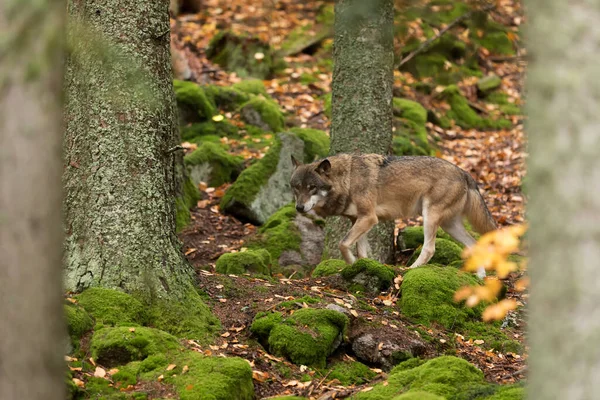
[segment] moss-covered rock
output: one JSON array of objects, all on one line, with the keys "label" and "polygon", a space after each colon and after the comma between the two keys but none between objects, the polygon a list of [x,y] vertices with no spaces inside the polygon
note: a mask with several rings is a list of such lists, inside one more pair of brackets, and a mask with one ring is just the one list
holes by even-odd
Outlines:
[{"label": "moss-covered rock", "polygon": [[206,95],[204,88],[192,82],[174,80],[174,88],[179,109],[179,113],[181,125],[184,125],[188,123],[199,122],[210,119],[216,114],[216,110],[215,106]]},{"label": "moss-covered rock", "polygon": [[[429,261],[429,263],[434,264],[440,264],[446,266],[456,261],[462,261],[462,256],[461,256],[463,248],[461,246],[450,240],[445,239],[441,238],[435,238],[435,253]],[[413,255],[409,261],[409,265],[417,259],[421,252],[422,248],[418,248]]]},{"label": "moss-covered rock", "polygon": [[185,174],[182,182],[183,186],[182,195],[176,198],[175,204],[176,212],[176,231],[179,232],[185,228],[191,221],[190,209],[196,205],[201,196],[197,186],[192,181],[190,177]]},{"label": "moss-covered rock", "polygon": [[356,261],[353,265],[347,266],[341,271],[341,276],[346,280],[352,284],[351,289],[365,291],[371,293],[378,293],[389,288],[395,276],[394,271],[389,267],[374,260],[362,258]]},{"label": "moss-covered rock", "polygon": [[459,126],[466,129],[500,129],[509,128],[513,125],[510,121],[503,119],[494,120],[490,118],[482,118],[474,109],[470,107],[469,103],[465,97],[461,94],[457,86],[453,85],[449,85],[442,93],[443,98],[447,100],[451,108],[446,115],[451,119]]},{"label": "moss-covered rock", "polygon": [[79,304],[94,318],[96,323],[107,325],[118,325],[122,324],[137,325],[143,325],[147,320],[147,315],[146,310],[142,303],[131,295],[115,290],[97,287],[90,288],[75,296]]},{"label": "moss-covered rock", "polygon": [[400,308],[402,314],[416,322],[429,326],[433,323],[439,324],[448,329],[456,329],[465,328],[469,322],[478,321],[481,315],[483,304],[473,308],[469,308],[460,303],[456,303],[453,299],[454,293],[461,287],[467,285],[474,285],[478,283],[478,279],[471,274],[460,271],[453,268],[429,266],[421,266],[410,270],[405,274],[401,289]]},{"label": "moss-covered rock", "polygon": [[299,159],[313,161],[315,157],[327,155],[320,153],[328,146],[325,132],[313,130],[295,130],[295,132],[286,132],[278,134],[266,155],[243,171],[232,186],[228,189],[220,204],[221,208],[224,212],[232,215],[244,222],[248,222],[258,225],[264,224],[270,216],[293,200],[289,179],[293,170],[291,155]]},{"label": "moss-covered rock", "polygon": [[[173,384],[181,400],[195,400],[199,399],[218,400],[254,400],[254,388],[252,378],[252,369],[246,360],[235,357],[224,358],[218,357],[206,357],[196,352],[188,351],[176,359],[177,367],[172,372],[170,377],[165,378],[165,382]],[[183,366],[187,366],[189,370],[183,374],[182,370]]]},{"label": "moss-covered rock", "polygon": [[317,158],[324,157],[329,153],[330,142],[330,138],[324,131],[315,129],[305,128],[291,128],[290,131],[292,132],[304,142],[304,162],[309,163],[315,161]]},{"label": "moss-covered rock", "polygon": [[233,182],[241,172],[243,167],[243,158],[229,154],[220,145],[213,143],[204,143],[193,152],[184,157],[184,162],[188,169],[191,180],[196,185],[200,182],[206,182],[209,186],[216,187],[229,182]]},{"label": "moss-covered rock", "polygon": [[[400,238],[399,239],[400,246],[399,246],[402,250],[411,249],[416,249],[423,245],[424,241],[424,234],[422,226],[410,226],[412,227],[407,227],[399,233]],[[454,240],[451,236],[446,233],[439,227],[436,233],[436,238],[440,238],[453,241],[455,243],[461,245]]]},{"label": "moss-covered rock", "polygon": [[205,142],[207,136],[214,136],[218,138],[225,137],[238,137],[238,128],[227,120],[217,121],[210,120],[205,122],[195,123],[181,128],[181,132],[182,140],[200,144]]},{"label": "moss-covered rock", "polygon": [[90,316],[83,308],[78,305],[69,303],[64,305],[64,311],[67,323],[68,331],[73,347],[78,349],[79,341],[84,334],[92,330],[94,323],[93,319]]},{"label": "moss-covered rock", "polygon": [[396,129],[394,133],[393,144],[394,154],[399,155],[429,155],[433,154],[434,150],[433,146],[429,143],[426,130],[427,112],[419,103],[411,100],[399,98],[394,98],[393,101],[394,114],[397,118],[395,124]]},{"label": "moss-covered rock", "polygon": [[445,400],[445,397],[443,397],[433,394],[421,391],[412,391],[395,397],[391,400]]},{"label": "moss-covered rock", "polygon": [[256,79],[246,79],[234,84],[232,87],[243,92],[247,94],[258,95],[262,95],[265,97],[269,96],[264,85],[263,81]]},{"label": "moss-covered rock", "polygon": [[330,380],[337,379],[343,386],[358,385],[366,383],[375,377],[377,374],[364,364],[354,361],[343,361],[335,364],[329,371],[327,379]]},{"label": "moss-covered rock", "polygon": [[321,277],[328,276],[340,273],[340,272],[349,265],[345,261],[337,259],[329,259],[323,261],[317,265],[312,274],[312,277]]},{"label": "moss-covered rock", "polygon": [[168,351],[177,349],[180,345],[175,337],[163,331],[156,329],[144,327],[131,327],[122,326],[118,327],[106,327],[95,331],[90,343],[91,352],[94,359],[103,366],[111,367],[128,363],[129,361],[142,360],[150,355],[158,353],[164,353]]},{"label": "moss-covered rock", "polygon": [[279,132],[283,130],[285,122],[284,116],[278,104],[274,101],[272,99],[261,96],[254,96],[240,108],[241,118],[247,123],[258,127],[265,131]]},{"label": "moss-covered rock", "polygon": [[500,77],[494,74],[490,74],[478,80],[476,85],[479,92],[483,94],[489,93],[500,86],[502,82]]},{"label": "moss-covered rock", "polygon": [[243,104],[250,100],[252,94],[245,92],[234,86],[225,86],[209,85],[204,87],[206,95],[210,102],[220,109],[226,111],[235,111]]},{"label": "moss-covered rock", "polygon": [[231,253],[227,253],[220,256],[216,263],[216,271],[220,273],[240,275],[247,273],[254,273],[264,275],[270,275],[270,271],[271,257],[268,251],[264,249],[259,249],[255,250],[248,250],[243,252]]},{"label": "moss-covered rock", "polygon": [[[437,398],[453,399],[459,394],[473,386],[484,384],[483,373],[473,365],[462,359],[455,357],[445,356],[433,359],[413,368],[403,369],[394,369],[390,372],[387,383],[374,386],[373,390],[357,394],[353,398],[359,400],[383,400],[400,398],[405,399],[414,399],[416,394],[423,392],[440,397]],[[404,397],[395,397],[404,393]],[[427,399],[432,397],[421,397]]]},{"label": "moss-covered rock", "polygon": [[[165,354],[160,353],[154,354],[149,356],[137,365],[139,372],[147,372],[155,370],[161,367],[167,366],[169,362]],[[129,365],[134,363],[130,363]]]},{"label": "moss-covered rock", "polygon": [[485,98],[486,102],[497,105],[499,109],[503,114],[510,115],[518,115],[522,114],[521,108],[515,103],[510,101],[508,95],[505,93],[497,91],[488,94]]},{"label": "moss-covered rock", "polygon": [[271,353],[286,357],[295,364],[319,367],[324,367],[328,356],[338,347],[342,340],[348,324],[348,317],[337,311],[326,309],[316,309],[302,308],[290,316],[285,318],[279,313],[266,314],[262,313],[257,315],[251,327],[251,331],[264,343]]},{"label": "moss-covered rock", "polygon": [[261,79],[266,79],[270,77],[284,66],[283,61],[277,58],[269,45],[254,37],[245,34],[237,35],[230,31],[225,30],[217,33],[213,38],[210,43],[206,53],[208,58],[230,72],[234,72],[241,77],[253,77]]}]

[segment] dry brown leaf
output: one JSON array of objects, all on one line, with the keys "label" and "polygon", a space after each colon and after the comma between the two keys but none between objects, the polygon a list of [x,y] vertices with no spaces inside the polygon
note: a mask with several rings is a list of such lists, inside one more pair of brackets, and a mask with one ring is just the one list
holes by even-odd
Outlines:
[{"label": "dry brown leaf", "polygon": [[96,367],[94,372],[94,376],[99,378],[103,378],[107,375],[106,370],[100,367]]},{"label": "dry brown leaf", "polygon": [[170,371],[174,369],[175,367],[176,369],[176,364],[169,364],[166,369],[168,371]]}]

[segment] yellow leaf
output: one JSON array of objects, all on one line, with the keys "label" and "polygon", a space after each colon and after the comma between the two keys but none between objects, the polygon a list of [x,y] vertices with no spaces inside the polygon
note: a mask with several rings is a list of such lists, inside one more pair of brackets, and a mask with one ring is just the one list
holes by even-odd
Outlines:
[{"label": "yellow leaf", "polygon": [[212,120],[216,122],[219,122],[224,120],[224,116],[222,115],[216,115],[212,117]]},{"label": "yellow leaf", "polygon": [[264,53],[258,52],[256,53],[255,53],[254,57],[256,60],[260,60],[264,59],[265,56]]},{"label": "yellow leaf", "polygon": [[169,364],[166,369],[168,371],[169,371],[173,370],[176,366],[176,364]]},{"label": "yellow leaf", "polygon": [[77,387],[83,387],[85,386],[84,382],[79,379],[75,378],[72,378],[72,380]]},{"label": "yellow leaf", "polygon": [[519,291],[520,292],[526,290],[526,289],[529,285],[530,281],[529,277],[525,277],[515,282],[515,290]]}]

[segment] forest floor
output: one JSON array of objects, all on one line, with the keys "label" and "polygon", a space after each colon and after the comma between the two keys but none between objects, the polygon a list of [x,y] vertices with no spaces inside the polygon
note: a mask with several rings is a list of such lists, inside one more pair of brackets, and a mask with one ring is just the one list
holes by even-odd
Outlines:
[{"label": "forest floor", "polygon": [[[211,308],[221,321],[223,328],[220,340],[212,346],[200,350],[208,354],[244,357],[253,365],[256,393],[259,398],[282,394],[294,394],[324,399],[346,397],[362,387],[344,387],[317,373],[307,378],[304,369],[267,353],[251,336],[248,328],[256,311],[270,310],[280,301],[298,299],[306,295],[317,296],[335,303],[344,302],[351,295],[339,289],[334,279],[326,278],[289,279],[280,277],[275,282],[244,276],[224,276],[214,273],[214,263],[221,254],[242,248],[247,238],[255,232],[255,227],[220,213],[218,203],[228,185],[218,188],[203,188],[203,198],[192,212],[192,223],[180,235],[187,258],[197,268],[200,288],[208,294]],[[276,48],[293,29],[315,19],[320,2],[306,2],[302,0],[254,1],[251,5],[241,0],[205,0],[203,4],[210,19],[203,19],[196,15],[183,15],[173,22],[176,43],[186,56],[197,82],[229,85],[240,81],[239,77],[210,62],[203,53],[214,34],[224,28],[255,34]],[[456,164],[473,175],[480,184],[491,212],[501,226],[524,222],[525,197],[521,191],[522,178],[525,174],[526,145],[521,116],[514,116],[512,129],[485,131],[455,127],[446,131],[428,123],[428,131],[441,137],[438,156]],[[288,119],[295,125],[329,131],[329,121],[323,111],[322,96],[331,91],[331,69],[322,67],[313,54],[300,54],[286,58],[288,66],[282,75],[264,82],[268,92],[289,115]],[[458,355],[479,367],[489,382],[513,383],[524,378],[524,368],[527,355],[486,350],[485,347],[440,328],[418,326],[436,339],[436,344],[428,350],[428,356],[443,354],[452,346]],[[389,305],[395,303],[397,293],[389,292],[376,297],[363,299],[367,306],[355,309],[356,315],[381,324],[386,329],[405,331],[417,328],[397,312],[390,312]],[[483,57],[482,68],[501,77],[503,90],[519,103],[522,91],[525,65],[519,55],[505,58]],[[519,1],[499,0],[496,12],[499,19],[522,18]],[[396,85],[404,94],[426,106],[437,101],[434,95],[428,96],[401,86],[408,78],[395,71]],[[525,336],[524,311],[511,314],[514,326],[510,331],[510,337],[524,344]],[[514,298],[523,306],[527,301],[527,294],[514,290],[514,282],[520,277],[513,273],[506,282],[509,298]],[[236,151],[245,157],[261,157],[260,151],[240,147]],[[300,82],[300,77],[307,71],[319,78],[308,85]],[[342,347],[333,357],[351,358],[353,354]],[[477,107],[477,96],[466,91],[468,99]],[[398,229],[419,221],[397,221]],[[384,373],[378,369],[379,376],[371,384],[384,377]],[[479,105],[485,112],[485,104]]]}]

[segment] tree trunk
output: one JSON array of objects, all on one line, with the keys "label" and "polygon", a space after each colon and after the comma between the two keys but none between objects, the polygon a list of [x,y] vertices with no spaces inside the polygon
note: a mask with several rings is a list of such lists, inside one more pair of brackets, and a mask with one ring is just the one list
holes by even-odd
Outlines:
[{"label": "tree trunk", "polygon": [[[335,4],[334,68],[332,90],[331,154],[344,153],[370,153],[389,154],[391,148],[393,113],[392,104],[393,92],[393,0],[337,0]],[[394,251],[394,222],[379,223],[368,235],[372,257],[382,262],[391,262]],[[341,218],[329,218],[327,225],[326,256],[330,258],[339,258],[338,242],[350,228],[350,222]]]},{"label": "tree trunk", "polygon": [[89,0],[69,1],[70,35],[73,49],[67,64],[66,87],[66,138],[64,144],[64,171],[66,232],[66,285],[69,290],[80,291],[93,285],[119,289],[140,295],[148,300],[183,295],[182,291],[189,288],[191,269],[182,256],[178,239],[175,234],[175,212],[174,203],[178,186],[176,166],[181,156],[173,148],[178,144],[178,132],[169,49],[168,1],[118,0],[93,1]]},{"label": "tree trunk", "polygon": [[528,207],[531,227],[529,235],[531,288],[530,307],[530,376],[529,397],[533,399],[596,399],[600,390],[600,352],[597,341],[600,330],[600,293],[598,285],[600,278],[600,103],[600,54],[598,50],[600,7],[599,2],[570,2],[539,0],[529,0],[527,9],[531,9],[529,35],[531,61],[528,80],[528,132],[530,153],[528,178],[531,198]]},{"label": "tree trunk", "polygon": [[64,1],[40,2],[28,1],[17,2],[0,0],[0,52],[2,60],[0,64],[0,285],[0,394],[0,398],[8,400],[33,399],[65,399],[65,380],[64,348],[60,345],[67,335],[62,314],[61,266],[62,247],[60,159],[62,122],[61,103],[61,86],[63,70]]}]

